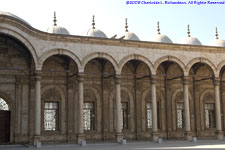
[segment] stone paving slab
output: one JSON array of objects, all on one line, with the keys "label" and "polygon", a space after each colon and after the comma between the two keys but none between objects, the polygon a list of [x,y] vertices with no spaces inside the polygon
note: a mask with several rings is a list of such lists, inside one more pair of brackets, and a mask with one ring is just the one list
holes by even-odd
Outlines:
[{"label": "stone paving slab", "polygon": [[45,144],[40,148],[36,148],[32,146],[16,145],[0,145],[0,150],[51,150],[184,150],[188,149],[199,150],[211,150],[220,149],[220,150],[224,149],[225,150],[225,141],[211,140],[203,140],[195,142],[181,141],[163,141],[163,143],[159,144],[160,143],[146,142],[140,142],[136,141],[132,142],[127,142],[127,144],[125,145],[114,143],[103,143],[105,142],[97,143],[89,143],[88,142],[86,146],[82,146],[75,144]]}]

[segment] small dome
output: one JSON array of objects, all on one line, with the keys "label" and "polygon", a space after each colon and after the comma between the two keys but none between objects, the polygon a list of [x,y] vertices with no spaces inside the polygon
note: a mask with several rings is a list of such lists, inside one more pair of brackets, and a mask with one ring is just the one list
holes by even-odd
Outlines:
[{"label": "small dome", "polygon": [[19,20],[28,25],[31,26],[28,22],[17,16],[8,12],[4,11],[0,11],[0,15],[3,15],[12,17]]},{"label": "small dome", "polygon": [[216,35],[215,33],[216,39],[210,42],[209,45],[212,46],[221,47],[225,47],[225,40],[219,39],[218,34],[217,27],[216,30]]},{"label": "small dome", "polygon": [[155,36],[152,40],[152,41],[157,42],[168,43],[172,43],[171,39],[165,35],[157,34],[159,35],[155,35]]},{"label": "small dome", "polygon": [[124,39],[127,40],[135,40],[140,41],[140,40],[135,33],[131,32],[125,32],[125,36]]},{"label": "small dome", "polygon": [[57,21],[56,18],[56,14],[54,11],[54,21],[53,19],[54,25],[53,26],[48,28],[47,31],[49,33],[56,34],[60,34],[69,35],[70,34],[68,30],[67,29],[63,27],[57,26],[56,21]]},{"label": "small dome", "polygon": [[157,30],[158,34],[153,37],[151,41],[155,42],[168,43],[172,43],[172,41],[168,36],[164,35],[163,36],[160,32],[159,22],[157,22]]},{"label": "small dome", "polygon": [[107,38],[107,37],[104,32],[101,31],[97,29],[89,29],[87,33],[87,36],[96,37]]},{"label": "small dome", "polygon": [[57,34],[68,34],[69,35],[70,34],[68,30],[66,28],[57,26],[51,26],[53,27],[49,27],[47,30],[48,33]]},{"label": "small dome", "polygon": [[133,40],[140,41],[140,40],[136,34],[132,32],[129,32],[128,29],[127,17],[125,20],[125,34],[123,39],[128,40]]},{"label": "small dome", "polygon": [[201,43],[197,38],[193,37],[187,37],[180,42],[182,44],[195,45],[203,45]]},{"label": "small dome", "polygon": [[87,36],[94,37],[108,38],[107,37],[105,34],[105,33],[98,29],[95,29],[95,19],[93,15],[92,26],[93,26],[91,30],[90,28],[87,33]]},{"label": "small dome", "polygon": [[225,47],[225,40],[220,39],[216,39],[212,41],[208,44],[211,46],[221,47]]},{"label": "small dome", "polygon": [[203,45],[201,43],[197,38],[193,37],[190,36],[190,28],[189,27],[191,26],[188,25],[188,30],[187,28],[188,32],[187,30],[188,37],[187,37],[180,41],[182,42],[179,43],[183,44],[194,45]]}]

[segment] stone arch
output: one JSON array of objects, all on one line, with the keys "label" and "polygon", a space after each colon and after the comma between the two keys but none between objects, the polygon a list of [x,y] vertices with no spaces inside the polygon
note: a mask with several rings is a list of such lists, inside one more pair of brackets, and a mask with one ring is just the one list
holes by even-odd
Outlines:
[{"label": "stone arch", "polygon": [[206,89],[200,93],[200,101],[203,101],[205,97],[205,95],[210,93],[213,97],[214,95],[214,90],[209,88]]},{"label": "stone arch", "polygon": [[224,60],[222,61],[218,64],[218,65],[216,69],[216,75],[214,76],[219,77],[220,76],[222,69],[225,65],[225,60]]},{"label": "stone arch", "polygon": [[29,51],[32,57],[34,62],[35,70],[39,70],[40,68],[40,64],[38,62],[38,56],[36,50],[32,44],[29,40],[19,33],[10,29],[4,28],[5,27],[0,27],[0,35],[1,33],[12,37],[16,39],[25,45],[26,47]]},{"label": "stone arch", "polygon": [[138,54],[133,54],[126,56],[120,60],[119,65],[119,69],[118,71],[120,72],[118,72],[120,75],[125,64],[131,60],[139,60],[143,62],[147,65],[149,69],[151,74],[155,74],[155,71],[152,64],[150,60],[143,56]]},{"label": "stone arch", "polygon": [[174,56],[166,56],[159,58],[154,64],[154,68],[156,72],[160,64],[166,61],[171,61],[177,63],[182,70],[183,74],[185,74],[186,70],[185,71],[185,66],[183,62],[181,60]]},{"label": "stone arch", "polygon": [[195,58],[189,61],[190,62],[186,65],[186,69],[187,75],[188,75],[192,66],[197,63],[204,63],[208,65],[212,71],[212,72],[214,76],[217,75],[216,68],[214,64],[209,60],[207,58],[197,57],[199,58]]},{"label": "stone arch", "polygon": [[116,58],[114,58],[110,55],[106,53],[100,52],[96,52],[92,53],[84,57],[81,62],[81,65],[83,69],[83,72],[85,67],[89,61],[95,58],[103,58],[107,60],[113,65],[115,72],[118,72],[118,65],[115,59]]},{"label": "stone arch", "polygon": [[40,65],[40,69],[42,69],[44,62],[50,57],[54,55],[65,55],[71,58],[76,64],[79,70],[80,67],[81,69],[81,62],[80,60],[75,54],[68,50],[64,49],[54,49],[50,50],[41,55],[41,57],[39,59]]}]

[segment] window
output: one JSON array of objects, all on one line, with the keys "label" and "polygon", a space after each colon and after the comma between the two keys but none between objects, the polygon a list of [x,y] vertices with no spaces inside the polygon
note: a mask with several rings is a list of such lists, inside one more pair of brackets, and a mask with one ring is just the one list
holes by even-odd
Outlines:
[{"label": "window", "polygon": [[84,130],[94,130],[95,128],[95,118],[94,107],[94,103],[92,102],[85,102],[83,107],[84,125]]},{"label": "window", "polygon": [[122,102],[121,115],[122,115],[121,120],[122,118],[121,123],[122,121],[121,126],[122,124],[122,129],[124,130],[128,129],[128,102]]},{"label": "window", "polygon": [[176,104],[176,108],[177,120],[177,128],[184,128],[184,106],[183,102],[179,102]]},{"label": "window", "polygon": [[8,111],[9,109],[8,105],[7,105],[6,101],[4,101],[1,97],[0,99],[0,110],[3,110]]},{"label": "window", "polygon": [[147,117],[147,128],[152,128],[152,107],[151,103],[147,103],[146,109]]},{"label": "window", "polygon": [[[152,104],[151,103],[147,103],[146,108],[146,114],[147,124],[147,128],[150,129],[152,128],[152,119],[153,121],[152,116]],[[161,103],[157,102],[157,124],[159,130],[160,128],[160,104]]]},{"label": "window", "polygon": [[58,130],[58,102],[45,102],[44,107],[44,130],[47,131],[54,131]]},{"label": "window", "polygon": [[215,128],[215,116],[214,103],[206,103],[205,106],[205,124],[206,128]]}]

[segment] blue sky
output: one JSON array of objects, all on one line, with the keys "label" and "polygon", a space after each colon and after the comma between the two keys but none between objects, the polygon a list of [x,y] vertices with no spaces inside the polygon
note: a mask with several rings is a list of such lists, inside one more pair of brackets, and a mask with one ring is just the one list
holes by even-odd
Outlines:
[{"label": "blue sky", "polygon": [[[96,28],[102,30],[109,38],[117,33],[118,37],[123,36],[125,23],[125,18],[128,18],[128,26],[129,31],[134,32],[142,41],[149,41],[156,33],[157,21],[160,21],[161,34],[164,34],[171,38],[174,43],[177,43],[187,36],[187,24],[190,24],[191,36],[196,37],[206,46],[211,40],[215,39],[215,27],[218,26],[219,36],[220,39],[225,39],[225,5],[147,5],[127,5],[125,0],[63,0],[39,0],[35,1],[27,0],[21,0],[17,1],[13,0],[1,0],[0,10],[10,12],[22,18],[31,24],[35,28],[44,31],[53,24],[53,12],[56,11],[57,17],[57,25],[65,27],[74,35],[85,35],[88,29],[91,28],[92,15],[96,15]],[[184,1],[189,2],[186,0],[179,0]]]}]

